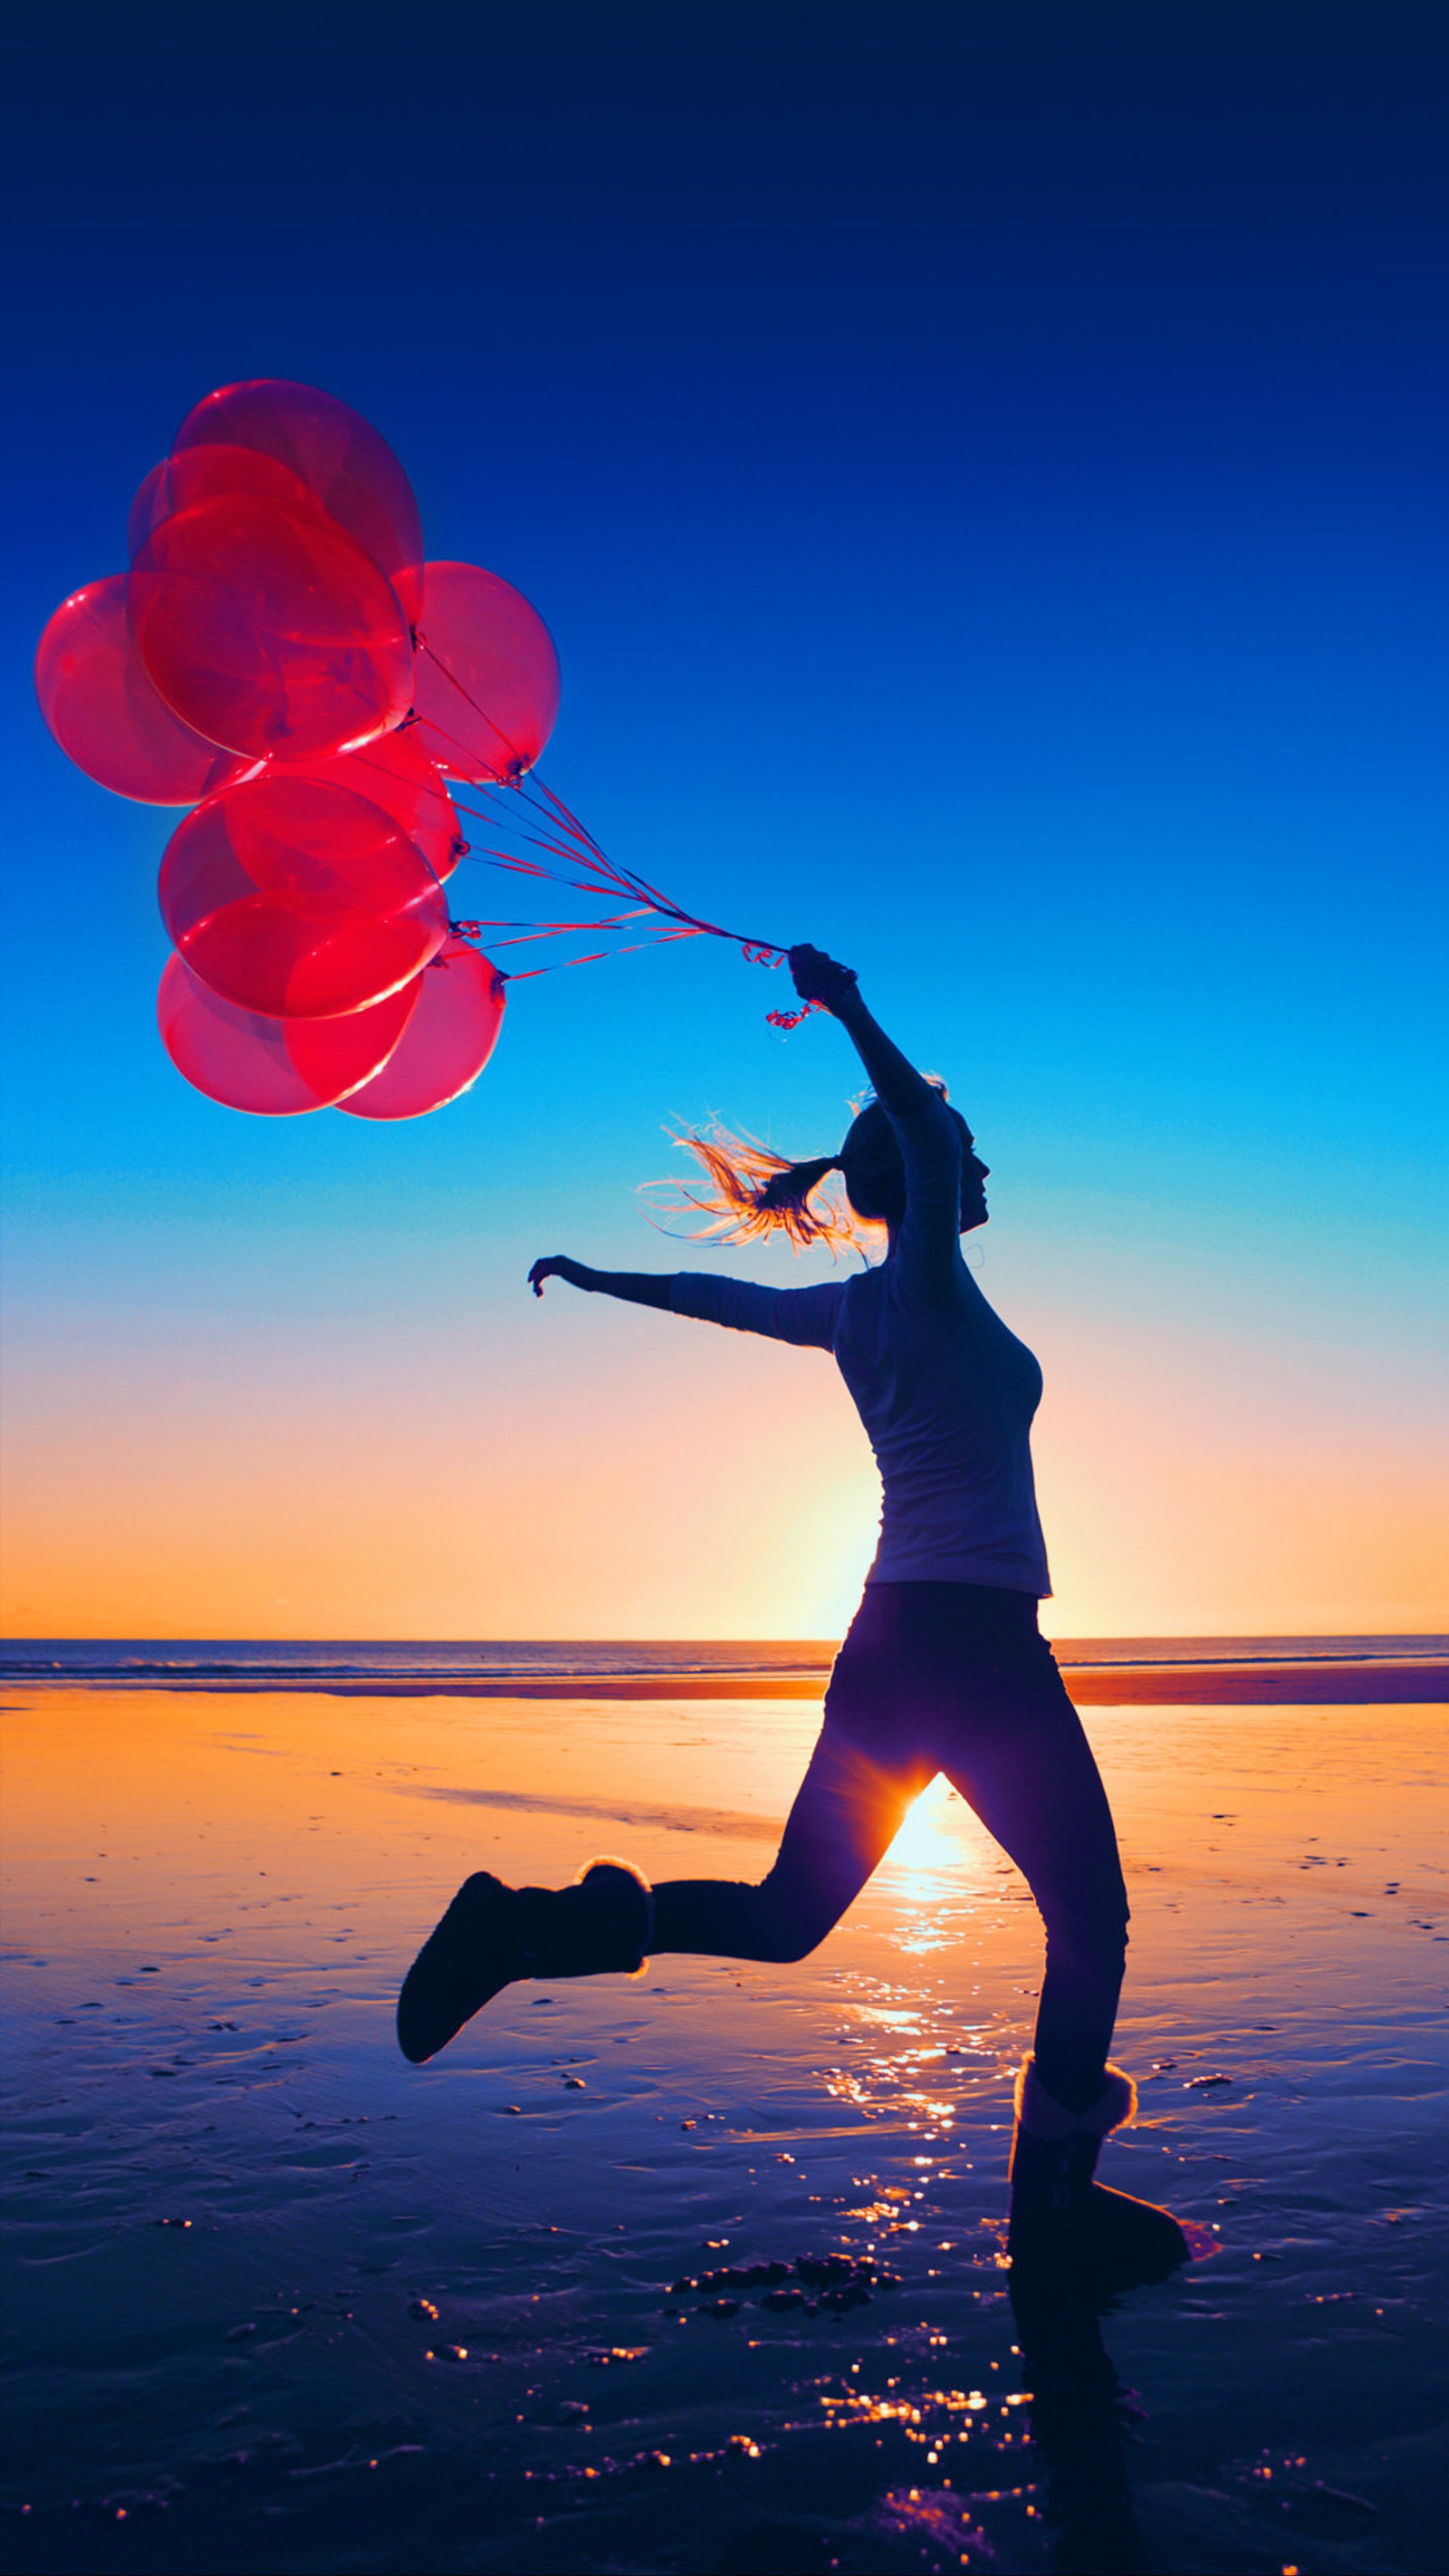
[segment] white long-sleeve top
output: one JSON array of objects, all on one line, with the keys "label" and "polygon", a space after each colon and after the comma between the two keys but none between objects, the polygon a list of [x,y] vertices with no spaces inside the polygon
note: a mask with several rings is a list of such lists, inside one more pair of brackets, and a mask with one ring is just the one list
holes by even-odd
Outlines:
[{"label": "white long-sleeve top", "polygon": [[959,1245],[961,1134],[943,1101],[935,1098],[918,1116],[891,1119],[905,1162],[908,1207],[890,1258],[846,1282],[783,1291],[704,1273],[680,1273],[672,1284],[672,1306],[681,1314],[832,1353],[866,1429],[883,1483],[880,1539],[867,1581],[951,1581],[995,1585],[1046,1597],[1052,1589],[1034,1489],[1029,1430],[1042,1393],[1042,1372],[1033,1354],[997,1316],[968,1270]]}]

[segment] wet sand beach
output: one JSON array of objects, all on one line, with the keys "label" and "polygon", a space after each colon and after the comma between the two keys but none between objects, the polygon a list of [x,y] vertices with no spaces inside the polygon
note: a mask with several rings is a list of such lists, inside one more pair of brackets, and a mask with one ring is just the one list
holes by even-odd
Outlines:
[{"label": "wet sand beach", "polygon": [[11,1684],[7,1694],[7,2423],[2,2545],[14,2570],[491,2570],[1040,2570],[1065,2565],[1412,2576],[1441,2565],[1446,2323],[1444,1723],[1434,1704],[1312,1701],[1308,1674],[1291,1702],[1186,1704],[1205,1668],[1184,1666],[1135,1703],[1142,1659],[1078,1695],[1118,1812],[1135,1921],[1118,2055],[1142,2082],[1142,2119],[1107,2151],[1103,2178],[1167,2201],[1219,2250],[1107,2316],[1013,2311],[1002,2246],[1011,2078],[1031,2025],[1040,1936],[1021,1882],[941,1783],[912,1812],[884,1869],[833,1939],[798,1968],[660,1959],[640,1978],[512,1989],[434,2066],[406,2068],[390,2034],[395,1987],[416,1943],[467,1868],[554,1882],[611,1849],[653,1874],[760,1875],[814,1733],[818,1675],[687,1676],[596,1676],[563,1695],[344,1677],[307,1689]]}]

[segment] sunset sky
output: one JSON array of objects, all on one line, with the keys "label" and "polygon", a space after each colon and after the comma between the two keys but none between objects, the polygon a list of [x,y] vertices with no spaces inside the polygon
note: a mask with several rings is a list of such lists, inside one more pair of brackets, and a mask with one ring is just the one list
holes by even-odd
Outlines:
[{"label": "sunset sky", "polygon": [[[837,1145],[860,1077],[838,1029],[769,1030],[781,983],[707,940],[519,986],[494,1061],[461,1105],[418,1124],[240,1118],[186,1089],[155,1037],[156,865],[175,816],[114,800],[66,765],[35,712],[28,665],[45,616],[79,582],[121,567],[129,496],[202,392],[252,374],[319,383],[372,417],[412,472],[432,553],[485,562],[533,598],[558,639],[566,693],[546,771],[610,849],[715,918],[845,956],[892,1033],[948,1079],[994,1173],[977,1275],[1047,1373],[1036,1447],[1061,1634],[1401,1630],[1449,1624],[1443,1311],[1445,173],[1434,9],[710,6],[543,4],[525,13],[424,9],[387,52],[337,12],[261,10],[244,57],[181,10],[33,23],[11,150],[28,253],[9,273],[7,808],[6,1631],[23,1636],[831,1636],[847,1621],[873,1543],[874,1471],[829,1360],[523,1283],[536,1253],[653,1269],[721,1262],[660,1241],[635,1194],[669,1165],[665,1121],[721,1115],[803,1155]],[[829,1261],[732,1253],[738,1271],[806,1282]],[[501,908],[465,862],[454,910]]]}]

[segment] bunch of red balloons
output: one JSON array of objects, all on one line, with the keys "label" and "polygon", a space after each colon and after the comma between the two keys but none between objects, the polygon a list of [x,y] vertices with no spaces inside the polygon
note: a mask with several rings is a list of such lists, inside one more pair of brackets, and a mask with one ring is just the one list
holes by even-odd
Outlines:
[{"label": "bunch of red balloons", "polygon": [[504,1013],[504,976],[450,924],[445,882],[466,847],[448,782],[494,787],[523,777],[545,746],[557,714],[560,672],[547,628],[521,594],[483,568],[424,561],[419,508],[403,468],[379,434],[348,405],[308,387],[270,379],[224,387],[199,403],[137,493],[128,528],[130,568],[75,591],[47,623],[35,665],[42,712],[62,749],[89,777],[128,799],[192,809],[171,836],[160,867],[159,904],[175,950],[160,980],[160,1034],[177,1069],[212,1100],[266,1116],[337,1107],[374,1120],[418,1116],[460,1095],[487,1063]]}]

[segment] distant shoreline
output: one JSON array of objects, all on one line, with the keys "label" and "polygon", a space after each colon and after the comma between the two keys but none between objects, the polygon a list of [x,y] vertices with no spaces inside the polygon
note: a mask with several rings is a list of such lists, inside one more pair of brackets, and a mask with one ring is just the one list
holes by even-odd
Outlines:
[{"label": "distant shoreline", "polygon": [[[375,1672],[325,1675],[305,1668],[292,1673],[273,1668],[265,1673],[155,1667],[125,1671],[85,1668],[14,1671],[3,1676],[12,1689],[159,1690],[181,1694],[541,1700],[821,1700],[830,1667],[737,1670],[479,1675]],[[1449,1703],[1449,1657],[1350,1658],[1325,1656],[1281,1660],[1082,1664],[1062,1658],[1060,1667],[1072,1701],[1081,1706],[1177,1706]]]}]

